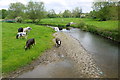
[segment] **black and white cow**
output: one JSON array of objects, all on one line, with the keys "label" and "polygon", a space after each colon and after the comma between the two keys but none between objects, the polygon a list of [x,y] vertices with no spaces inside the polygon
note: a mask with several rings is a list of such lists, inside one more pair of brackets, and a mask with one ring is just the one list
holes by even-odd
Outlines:
[{"label": "black and white cow", "polygon": [[22,27],[18,29],[18,32],[23,32],[23,28]]},{"label": "black and white cow", "polygon": [[28,32],[33,29],[29,27],[25,28],[23,28],[23,32]]},{"label": "black and white cow", "polygon": [[53,27],[53,28],[55,31],[59,31],[59,28],[57,27]]},{"label": "black and white cow", "polygon": [[16,36],[16,39],[23,38],[27,38],[27,33],[25,32],[18,32]]},{"label": "black and white cow", "polygon": [[68,27],[72,24],[73,24],[75,23],[71,22],[67,24],[66,23],[66,27]]},{"label": "black and white cow", "polygon": [[61,40],[58,38],[54,39],[56,40],[56,47],[60,47],[61,43]]},{"label": "black and white cow", "polygon": [[36,45],[35,44],[35,40],[36,39],[32,38],[28,40],[27,41],[25,46],[25,50],[27,50],[29,48],[30,50],[30,46]]}]

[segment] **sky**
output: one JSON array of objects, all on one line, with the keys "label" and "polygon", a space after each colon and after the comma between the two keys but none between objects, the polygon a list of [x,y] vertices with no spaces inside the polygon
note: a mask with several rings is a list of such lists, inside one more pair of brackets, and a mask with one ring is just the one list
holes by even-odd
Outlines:
[{"label": "sky", "polygon": [[[41,1],[45,3],[45,7],[47,11],[51,9],[54,9],[56,13],[59,13],[61,11],[62,12],[67,9],[70,10],[75,9],[73,8],[78,7],[82,8],[82,12],[85,13],[92,11],[92,2],[95,0],[31,0],[37,2]],[[3,9],[8,9],[10,4],[11,3],[20,2],[26,5],[29,1],[32,1],[30,0],[0,0],[0,10]]]}]

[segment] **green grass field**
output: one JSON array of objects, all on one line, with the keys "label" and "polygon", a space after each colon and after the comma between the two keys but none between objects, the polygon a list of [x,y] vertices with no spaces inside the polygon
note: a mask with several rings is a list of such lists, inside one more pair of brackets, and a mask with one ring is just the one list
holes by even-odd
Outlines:
[{"label": "green grass field", "polygon": [[[54,30],[50,28],[42,26],[34,25],[35,24],[30,24],[14,23],[3,23],[2,26],[2,72],[5,73],[5,74],[15,70],[21,67],[26,65],[31,62],[31,61],[35,59],[40,55],[46,50],[52,47],[54,43],[53,44],[52,39],[55,38],[51,35],[54,33]],[[16,39],[16,36],[18,28],[23,27],[28,27],[28,26],[32,28],[32,29],[28,34],[28,35],[27,39]],[[24,47],[25,45],[27,40],[31,38],[35,38],[36,44],[34,47],[29,50],[29,49],[26,51],[25,52]]]},{"label": "green grass field", "polygon": [[56,25],[60,26],[58,25],[65,26],[67,23],[72,22],[77,23],[73,25],[70,26],[75,27],[80,27],[75,25],[81,22],[83,22],[90,25],[93,25],[99,28],[100,29],[110,30],[114,30],[118,29],[118,21],[99,21],[91,19],[85,18],[50,18],[52,19],[48,18],[49,19],[42,19],[40,22],[40,24],[47,24],[54,25],[58,26]]},{"label": "green grass field", "polygon": [[98,21],[91,19],[83,19],[84,22],[89,25],[93,25],[102,30],[118,30],[118,21],[111,21],[113,20],[109,21]]}]

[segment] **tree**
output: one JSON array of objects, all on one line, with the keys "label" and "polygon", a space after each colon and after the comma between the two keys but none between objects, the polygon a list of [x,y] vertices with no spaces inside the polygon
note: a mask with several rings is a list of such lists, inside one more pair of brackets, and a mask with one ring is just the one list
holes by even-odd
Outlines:
[{"label": "tree", "polygon": [[28,16],[28,18],[32,20],[33,24],[35,22],[39,22],[41,19],[45,17],[44,12],[45,14],[44,3],[42,2],[34,2],[30,1],[28,4],[26,10],[27,8],[26,12]]},{"label": "tree", "polygon": [[62,18],[63,13],[60,11],[58,15],[57,13],[57,17]]},{"label": "tree", "polygon": [[1,11],[0,9],[0,14],[2,19],[5,19],[7,15],[8,11],[6,9],[2,9]]},{"label": "tree", "polygon": [[93,2],[93,6],[94,16],[96,16],[96,17],[100,19],[98,20],[105,21],[111,19],[118,19],[118,6],[117,8],[118,4],[117,2],[114,2],[110,0],[109,1],[99,2]]},{"label": "tree", "polygon": [[57,16],[54,10],[52,8],[50,11],[49,9],[47,16],[50,18],[56,18]]},{"label": "tree", "polygon": [[78,7],[76,7],[76,8],[72,10],[72,13],[73,17],[79,18],[81,13],[82,13],[82,9]]},{"label": "tree", "polygon": [[66,9],[63,13],[63,17],[66,18],[72,17],[71,16],[71,11],[67,10]]},{"label": "tree", "polygon": [[94,10],[92,11],[90,11],[89,16],[89,17],[93,17],[91,18],[96,19],[96,11]]},{"label": "tree", "polygon": [[20,3],[21,2],[17,2],[15,3],[11,3],[9,7],[8,12],[9,13],[7,17],[11,18],[15,18],[19,16],[23,17],[25,13],[23,12],[25,12],[25,8],[24,4]]}]

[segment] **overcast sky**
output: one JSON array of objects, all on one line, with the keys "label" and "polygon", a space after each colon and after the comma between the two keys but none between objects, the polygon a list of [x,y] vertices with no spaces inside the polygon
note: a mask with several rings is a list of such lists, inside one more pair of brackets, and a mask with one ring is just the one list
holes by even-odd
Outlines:
[{"label": "overcast sky", "polygon": [[[82,12],[84,13],[89,12],[92,10],[91,6],[92,8],[92,4],[93,0],[33,0],[31,1],[36,1],[37,2],[41,1],[45,3],[45,7],[47,11],[51,9],[54,9],[56,13],[59,13],[61,10],[62,12],[66,9],[67,9],[71,10],[75,8],[75,7],[79,7],[82,8]],[[0,9],[8,9],[10,3],[20,2],[24,4],[26,4],[30,1],[32,0],[0,0]]]}]

